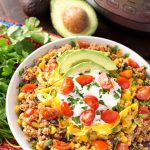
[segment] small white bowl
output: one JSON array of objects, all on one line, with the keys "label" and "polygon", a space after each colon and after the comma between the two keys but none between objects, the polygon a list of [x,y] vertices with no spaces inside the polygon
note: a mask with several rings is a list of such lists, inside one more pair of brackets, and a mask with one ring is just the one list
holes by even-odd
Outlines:
[{"label": "small white bowl", "polygon": [[32,149],[27,141],[23,135],[22,130],[18,124],[17,123],[17,119],[18,117],[15,112],[14,109],[18,102],[17,97],[18,93],[18,89],[17,88],[20,82],[19,73],[19,71],[26,67],[32,66],[35,59],[45,54],[51,49],[68,43],[72,40],[77,40],[86,41],[90,43],[104,44],[113,45],[111,46],[118,45],[119,47],[123,52],[124,53],[129,53],[131,58],[135,60],[140,66],[144,66],[147,67],[147,72],[150,76],[150,65],[140,56],[132,50],[125,46],[117,42],[110,40],[102,38],[97,37],[83,36],[79,36],[77,37],[73,37],[61,39],[47,44],[41,47],[28,56],[20,65],[15,72],[10,82],[7,93],[6,102],[6,113],[9,125],[12,132],[19,145],[25,150],[32,150]]}]

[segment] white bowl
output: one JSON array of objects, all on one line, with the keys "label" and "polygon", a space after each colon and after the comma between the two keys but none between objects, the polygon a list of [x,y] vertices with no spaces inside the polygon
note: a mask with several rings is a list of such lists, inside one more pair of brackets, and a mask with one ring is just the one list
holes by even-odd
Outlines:
[{"label": "white bowl", "polygon": [[50,43],[41,47],[28,56],[20,65],[15,72],[10,82],[7,93],[6,104],[6,113],[9,125],[12,132],[19,145],[25,150],[32,150],[32,149],[29,144],[26,140],[22,133],[22,131],[20,127],[16,122],[18,117],[15,112],[14,109],[18,102],[17,101],[18,90],[17,88],[20,82],[19,73],[20,70],[26,67],[33,65],[33,61],[37,58],[45,54],[51,49],[65,44],[70,42],[72,40],[79,40],[86,41],[90,43],[108,44],[114,46],[114,45],[118,45],[119,47],[123,52],[124,53],[130,53],[130,57],[136,61],[140,66],[144,66],[143,65],[147,67],[147,72],[150,76],[150,66],[143,58],[133,51],[127,47],[123,45],[118,43],[111,40],[106,39],[97,37],[83,36],[79,36],[77,37],[73,37],[61,39]]}]

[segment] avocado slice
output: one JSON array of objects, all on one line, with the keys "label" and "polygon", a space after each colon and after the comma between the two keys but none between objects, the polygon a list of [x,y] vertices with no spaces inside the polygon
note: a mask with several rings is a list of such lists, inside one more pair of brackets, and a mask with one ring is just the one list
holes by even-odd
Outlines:
[{"label": "avocado slice", "polygon": [[96,63],[105,68],[105,69],[109,71],[116,70],[117,68],[113,61],[108,57],[103,55],[102,54],[100,51],[90,50],[84,50],[80,49],[82,50],[73,50],[75,51],[67,55],[64,54],[64,58],[61,58],[61,63],[59,63],[59,72],[63,74],[64,73],[65,73],[73,66],[79,63],[86,61],[91,61]]},{"label": "avocado slice", "polygon": [[98,20],[96,14],[94,10],[86,1],[80,0],[51,0],[51,17],[52,23],[57,32],[64,37],[72,36],[85,35],[91,35],[96,31],[98,24]]},{"label": "avocado slice", "polygon": [[88,71],[90,72],[91,71],[97,70],[101,72],[105,72],[108,73],[108,71],[99,65],[94,62],[90,61],[86,62],[82,62],[70,68],[64,75],[65,76],[70,76],[76,73],[84,73]]},{"label": "avocado slice", "polygon": [[[66,56],[76,51],[76,52],[80,52],[81,50],[82,49],[79,49],[75,50],[69,50],[65,51],[62,55],[57,58],[57,61],[59,64],[64,61],[65,58],[66,60]],[[97,51],[93,50],[89,49],[83,49],[87,51],[87,52],[90,51],[94,51],[96,53],[97,52],[98,54],[101,53],[101,55],[107,56],[111,53],[109,52]]]}]

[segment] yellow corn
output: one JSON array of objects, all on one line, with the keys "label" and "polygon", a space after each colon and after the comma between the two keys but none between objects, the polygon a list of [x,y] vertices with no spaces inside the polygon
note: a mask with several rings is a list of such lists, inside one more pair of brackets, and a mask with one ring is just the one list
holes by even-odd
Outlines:
[{"label": "yellow corn", "polygon": [[125,143],[128,141],[127,137],[125,136],[124,135],[121,139],[122,142]]},{"label": "yellow corn", "polygon": [[24,97],[25,93],[21,92],[18,96],[18,100],[22,101]]},{"label": "yellow corn", "polygon": [[40,108],[44,106],[42,103],[39,103],[38,106],[38,108]]},{"label": "yellow corn", "polygon": [[50,54],[49,56],[48,54],[43,57],[44,60],[48,60],[50,58]]},{"label": "yellow corn", "polygon": [[51,100],[44,100],[46,101],[42,101],[42,103],[43,105],[48,107],[51,106]]},{"label": "yellow corn", "polygon": [[18,105],[16,105],[15,108],[15,112],[18,114],[20,110],[20,106]]},{"label": "yellow corn", "polygon": [[36,122],[32,122],[32,126],[37,129],[39,128],[39,124]]},{"label": "yellow corn", "polygon": [[128,146],[132,145],[131,144],[131,141],[128,140]]},{"label": "yellow corn", "polygon": [[50,134],[54,134],[57,130],[55,126],[51,126]]},{"label": "yellow corn", "polygon": [[123,56],[123,54],[121,50],[120,49],[117,53],[117,57],[119,57],[119,58]]},{"label": "yellow corn", "polygon": [[38,145],[40,144],[36,144],[36,150],[44,150]]},{"label": "yellow corn", "polygon": [[39,66],[40,69],[44,69],[46,65],[44,63],[40,63]]},{"label": "yellow corn", "polygon": [[142,79],[138,79],[137,82],[138,84],[142,85],[143,81]]},{"label": "yellow corn", "polygon": [[84,146],[83,146],[79,149],[82,150],[89,150]]},{"label": "yellow corn", "polygon": [[119,59],[115,59],[114,62],[117,66],[119,63]]},{"label": "yellow corn", "polygon": [[91,148],[92,150],[96,150],[96,149],[93,145]]},{"label": "yellow corn", "polygon": [[18,126],[19,124],[21,127],[22,123],[22,120],[21,119],[17,119]]}]

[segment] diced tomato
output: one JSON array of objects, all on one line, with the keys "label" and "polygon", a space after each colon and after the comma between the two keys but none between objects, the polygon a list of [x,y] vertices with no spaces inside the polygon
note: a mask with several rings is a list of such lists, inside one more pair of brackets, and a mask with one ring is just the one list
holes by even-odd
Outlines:
[{"label": "diced tomato", "polygon": [[100,74],[99,78],[100,86],[104,89],[109,89],[113,88],[113,86],[111,80],[110,80],[105,72],[104,72]]},{"label": "diced tomato", "polygon": [[123,77],[118,77],[117,80],[116,80],[119,85],[122,89],[128,89],[130,86],[129,80]]},{"label": "diced tomato", "polygon": [[117,146],[116,150],[129,150],[128,144],[126,143],[119,143]]},{"label": "diced tomato", "polygon": [[56,119],[58,117],[59,113],[57,109],[48,107],[45,107],[40,109],[40,113],[42,117],[43,118],[50,121],[51,120]]},{"label": "diced tomato", "polygon": [[88,109],[90,110],[86,110],[81,113],[80,118],[80,122],[86,126],[90,126],[93,121],[95,117],[95,111],[92,109]]},{"label": "diced tomato", "polygon": [[8,144],[4,142],[0,145],[0,150],[21,150],[21,148],[17,148],[17,149],[12,147]]},{"label": "diced tomato", "polygon": [[84,99],[83,99],[85,103],[91,107],[92,109],[97,110],[97,109],[99,105],[99,101],[98,100],[95,96],[89,96],[91,95],[84,97]]},{"label": "diced tomato", "polygon": [[108,144],[104,141],[100,140],[96,140],[92,142],[92,144],[96,149],[97,150],[108,150]]},{"label": "diced tomato", "polygon": [[66,77],[63,82],[62,86],[61,87],[61,92],[63,95],[67,95],[72,92],[74,88],[74,84],[72,80],[72,78],[68,77]]},{"label": "diced tomato", "polygon": [[58,150],[70,150],[71,149],[71,145],[62,141],[56,140],[53,141],[54,147]]},{"label": "diced tomato", "polygon": [[142,119],[146,120],[150,120],[150,112],[148,108],[148,106],[139,106],[139,114],[143,114],[144,116],[144,118]]},{"label": "diced tomato", "polygon": [[133,74],[132,70],[126,70],[122,72],[120,72],[120,76],[124,77],[128,79],[130,79],[131,78]]},{"label": "diced tomato", "polygon": [[71,108],[67,102],[63,102],[61,105],[61,112],[66,116],[71,117],[73,114],[73,110],[72,112]]},{"label": "diced tomato", "polygon": [[115,123],[119,117],[119,116],[118,112],[111,110],[104,110],[102,111],[101,112],[101,119],[105,122],[111,124],[111,123]]},{"label": "diced tomato", "polygon": [[136,97],[140,100],[149,100],[150,98],[150,86],[143,86],[139,88],[138,89],[136,92]]},{"label": "diced tomato", "polygon": [[37,87],[37,85],[30,83],[29,84],[25,84],[21,89],[21,91],[26,92],[33,92]]},{"label": "diced tomato", "polygon": [[129,58],[128,59],[128,65],[134,68],[139,68],[139,66],[133,59]]},{"label": "diced tomato", "polygon": [[28,108],[24,113],[24,117],[30,117],[33,113],[34,115],[35,109],[33,108]]},{"label": "diced tomato", "polygon": [[1,34],[0,39],[5,39],[6,40],[6,44],[9,45],[10,45],[10,41],[8,37],[4,35],[2,35]]},{"label": "diced tomato", "polygon": [[90,45],[88,42],[84,41],[78,41],[78,44],[80,48],[88,48]]},{"label": "diced tomato", "polygon": [[56,63],[53,63],[45,67],[44,71],[47,72],[49,72],[50,70],[50,72],[56,69],[58,66]]},{"label": "diced tomato", "polygon": [[80,76],[76,78],[76,80],[79,84],[83,86],[86,85],[90,83],[94,80],[94,77],[90,75],[80,75]]},{"label": "diced tomato", "polygon": [[101,47],[100,46],[99,51],[105,51],[105,47]]}]

